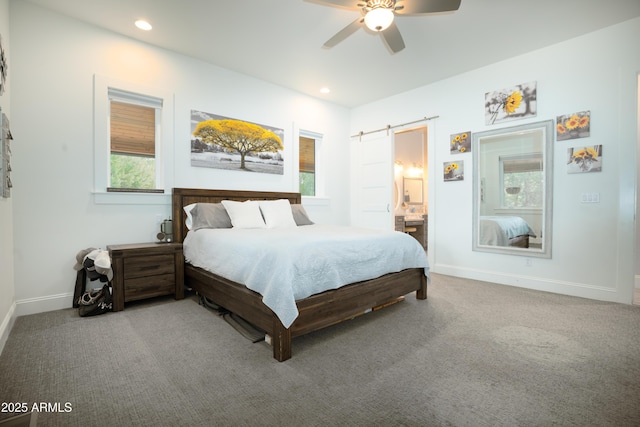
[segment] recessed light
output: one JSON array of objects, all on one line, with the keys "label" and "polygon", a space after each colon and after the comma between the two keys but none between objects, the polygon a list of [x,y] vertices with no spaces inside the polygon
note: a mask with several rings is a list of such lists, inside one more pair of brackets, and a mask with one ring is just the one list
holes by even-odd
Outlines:
[{"label": "recessed light", "polygon": [[150,31],[152,28],[151,24],[145,20],[136,20],[135,23],[136,27],[142,30],[146,31]]},{"label": "recessed light", "polygon": [[328,87],[324,87],[320,89],[320,92],[324,94],[330,93],[330,89]]}]

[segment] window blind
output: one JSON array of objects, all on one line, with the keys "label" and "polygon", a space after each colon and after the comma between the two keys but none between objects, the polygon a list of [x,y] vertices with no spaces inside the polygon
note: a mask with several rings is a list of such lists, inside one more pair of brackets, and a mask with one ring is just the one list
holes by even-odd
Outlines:
[{"label": "window blind", "polygon": [[315,139],[303,137],[299,137],[299,168],[300,172],[315,173]]},{"label": "window blind", "polygon": [[532,154],[516,156],[500,156],[500,162],[503,164],[503,173],[517,173],[526,172],[543,171],[542,153],[532,153]]},{"label": "window blind", "polygon": [[110,112],[110,147],[112,153],[144,156],[149,157],[155,156],[156,137],[155,133],[156,123],[156,111],[162,107],[162,100],[158,98],[137,94],[116,89],[109,88]]}]

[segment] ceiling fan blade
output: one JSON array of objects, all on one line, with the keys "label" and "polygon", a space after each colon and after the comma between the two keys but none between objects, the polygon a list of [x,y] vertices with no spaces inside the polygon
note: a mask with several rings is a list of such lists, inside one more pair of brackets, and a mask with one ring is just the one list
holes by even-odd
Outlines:
[{"label": "ceiling fan blade", "polygon": [[351,10],[361,10],[365,1],[363,0],[305,0],[305,1],[325,6],[336,7]]},{"label": "ceiling fan blade", "polygon": [[414,15],[429,14],[443,12],[448,12],[458,10],[462,0],[400,0],[396,2],[396,8],[395,12],[400,15]]},{"label": "ceiling fan blade", "polygon": [[364,22],[364,18],[360,17],[351,23],[334,35],[334,36],[324,43],[323,47],[328,48],[333,47],[345,39],[356,31],[361,28]]},{"label": "ceiling fan blade", "polygon": [[382,39],[390,50],[394,53],[396,53],[404,49],[405,45],[402,37],[394,21],[386,30],[381,32]]}]

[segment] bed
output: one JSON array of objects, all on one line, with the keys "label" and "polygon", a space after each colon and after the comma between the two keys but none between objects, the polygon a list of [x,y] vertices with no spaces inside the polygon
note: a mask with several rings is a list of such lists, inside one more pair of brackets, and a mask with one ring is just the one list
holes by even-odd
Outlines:
[{"label": "bed", "polygon": [[535,238],[536,234],[527,222],[523,218],[516,216],[480,216],[480,244],[492,246],[507,246],[525,248],[529,248],[529,237]]},{"label": "bed", "polygon": [[[243,318],[269,335],[273,349],[273,357],[280,362],[292,357],[292,341],[295,337],[315,331],[354,317],[370,310],[375,307],[382,307],[409,293],[416,292],[417,299],[423,300],[427,298],[427,285],[428,263],[423,267],[411,268],[352,283],[295,300],[296,317],[286,328],[276,313],[263,302],[263,296],[243,284],[187,262],[185,264],[185,284],[212,301]],[[186,223],[187,215],[183,207],[196,203],[220,203],[224,200],[240,202],[250,200],[288,200],[291,205],[301,204],[300,193],[242,191],[174,188],[172,199],[172,216],[174,220],[174,239],[178,242],[184,242],[189,232]]]}]

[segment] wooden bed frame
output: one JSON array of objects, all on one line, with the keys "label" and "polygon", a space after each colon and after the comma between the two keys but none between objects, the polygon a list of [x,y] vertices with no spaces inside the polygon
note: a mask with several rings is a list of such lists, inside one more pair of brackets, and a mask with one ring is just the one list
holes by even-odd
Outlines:
[{"label": "wooden bed frame", "polygon": [[[331,290],[296,301],[299,315],[289,328],[284,327],[277,316],[263,303],[261,295],[239,284],[185,263],[185,284],[204,296],[263,330],[271,337],[274,358],[281,362],[291,358],[291,346],[293,338],[343,321],[363,313],[371,308],[381,306],[409,293],[416,291],[417,299],[427,299],[427,281],[422,268],[409,269],[361,282],[350,284],[335,290]],[[174,240],[182,243],[187,232],[183,207],[193,203],[218,203],[224,200],[244,201],[249,200],[267,200],[288,199],[291,204],[301,204],[301,193],[218,190],[174,188],[172,200],[172,215],[174,226]]]},{"label": "wooden bed frame", "polygon": [[509,246],[514,247],[525,248],[529,248],[529,235],[521,235],[513,238],[509,239]]}]

